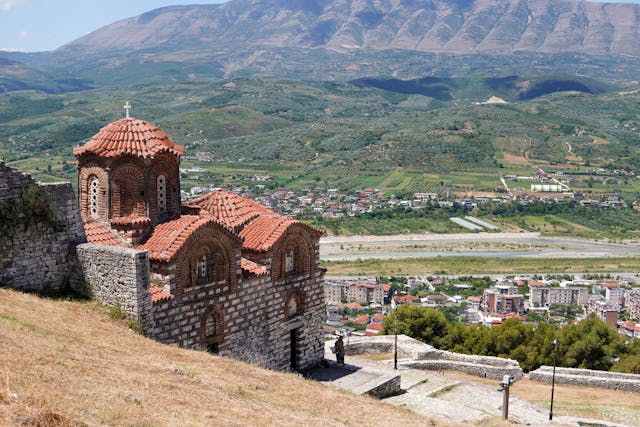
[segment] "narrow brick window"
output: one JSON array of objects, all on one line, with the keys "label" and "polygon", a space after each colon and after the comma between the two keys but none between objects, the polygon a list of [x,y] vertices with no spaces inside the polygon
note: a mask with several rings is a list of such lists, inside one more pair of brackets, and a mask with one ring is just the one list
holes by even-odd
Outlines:
[{"label": "narrow brick window", "polygon": [[92,218],[98,218],[98,211],[99,189],[99,182],[96,176],[90,179],[89,192],[89,213]]},{"label": "narrow brick window", "polygon": [[203,279],[207,277],[207,258],[206,254],[203,254],[202,256],[198,258],[197,266],[198,276],[199,279]]},{"label": "narrow brick window", "polygon": [[285,274],[290,274],[295,273],[295,250],[292,248],[288,248],[285,255]]},{"label": "narrow brick window", "polygon": [[163,175],[159,175],[157,178],[157,200],[158,208],[160,213],[165,213],[167,209],[167,200],[166,177]]}]

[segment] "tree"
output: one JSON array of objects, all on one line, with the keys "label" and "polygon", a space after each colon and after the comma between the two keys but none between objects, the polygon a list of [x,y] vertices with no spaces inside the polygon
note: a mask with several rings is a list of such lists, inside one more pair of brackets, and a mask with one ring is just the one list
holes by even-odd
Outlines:
[{"label": "tree", "polygon": [[402,305],[395,310],[391,315],[385,317],[382,332],[384,334],[389,335],[394,333],[394,321],[397,313],[397,333],[404,334],[439,348],[448,332],[448,323],[444,315],[437,310],[420,306],[410,305]]},{"label": "tree", "polygon": [[558,354],[561,358],[559,363],[561,366],[601,370],[609,370],[613,364],[612,359],[625,352],[624,338],[604,322],[591,313],[588,317],[576,324],[568,325],[561,330],[558,335],[559,344],[558,349]]}]

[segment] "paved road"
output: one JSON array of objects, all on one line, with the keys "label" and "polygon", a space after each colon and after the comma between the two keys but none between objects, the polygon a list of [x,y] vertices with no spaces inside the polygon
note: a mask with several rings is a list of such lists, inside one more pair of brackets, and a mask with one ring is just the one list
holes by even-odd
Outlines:
[{"label": "paved road", "polygon": [[404,258],[444,256],[480,256],[506,258],[529,257],[558,257],[567,258],[619,257],[640,255],[640,245],[629,243],[625,244],[565,237],[552,237],[542,236],[538,233],[486,233],[433,234],[423,234],[384,236],[342,236],[322,238],[320,244],[320,255],[322,260],[342,260]]}]

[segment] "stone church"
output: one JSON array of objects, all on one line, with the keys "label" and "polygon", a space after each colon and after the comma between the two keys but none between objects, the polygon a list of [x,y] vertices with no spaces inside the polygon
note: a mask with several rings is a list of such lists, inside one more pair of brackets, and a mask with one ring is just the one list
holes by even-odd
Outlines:
[{"label": "stone church", "polygon": [[181,201],[179,165],[184,148],[175,144],[157,127],[145,121],[129,117],[128,111],[127,117],[107,125],[81,147],[73,148],[78,162],[78,189],[79,209],[88,242],[77,247],[81,268],[94,296],[109,304],[114,304],[138,319],[146,335],[167,344],[200,349],[257,363],[270,368],[300,370],[319,363],[323,356],[322,316],[324,270],[319,267],[319,239],[322,232],[299,221],[276,213],[254,201],[225,190],[216,190],[185,203]]}]

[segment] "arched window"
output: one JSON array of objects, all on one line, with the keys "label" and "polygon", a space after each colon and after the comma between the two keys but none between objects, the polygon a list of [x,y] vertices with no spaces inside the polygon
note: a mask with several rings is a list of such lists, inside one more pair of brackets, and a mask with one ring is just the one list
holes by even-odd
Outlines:
[{"label": "arched window", "polygon": [[165,213],[167,209],[167,194],[166,179],[165,175],[159,175],[157,178],[157,202],[158,208],[160,213]]},{"label": "arched window", "polygon": [[94,176],[94,177],[90,178],[89,185],[89,215],[93,218],[97,219],[99,215],[98,211],[99,197],[99,182],[98,178]]}]

